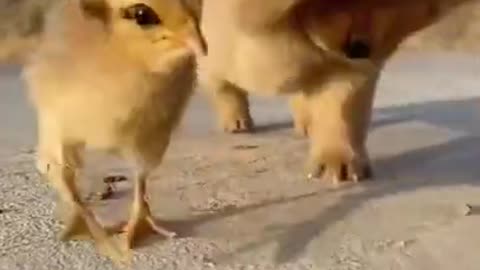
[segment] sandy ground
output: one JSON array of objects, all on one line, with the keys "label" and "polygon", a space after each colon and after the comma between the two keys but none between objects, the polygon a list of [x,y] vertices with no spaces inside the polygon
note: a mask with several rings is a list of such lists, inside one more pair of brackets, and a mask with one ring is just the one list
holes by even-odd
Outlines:
[{"label": "sandy ground", "polygon": [[[307,142],[292,135],[290,118],[285,102],[280,99],[255,99],[253,105],[254,114],[260,127],[258,134],[228,136],[215,131],[211,111],[202,98],[195,99],[162,167],[149,187],[155,214],[166,220],[169,227],[180,232],[180,239],[166,241],[154,236],[135,252],[134,269],[179,269],[184,270],[207,269],[249,269],[414,270],[478,270],[480,263],[480,186],[479,148],[480,138],[480,57],[460,54],[403,54],[389,64],[380,84],[369,144],[377,180],[333,190],[318,182],[307,182],[302,174]],[[33,168],[34,121],[18,79],[18,68],[0,67],[0,270],[23,269],[116,269],[109,261],[97,255],[90,242],[59,242],[56,237],[61,226],[55,221],[52,191],[40,178]],[[131,182],[118,183],[114,198],[104,201],[91,201],[103,223],[110,224],[126,219]],[[102,190],[100,178],[108,173],[124,171],[122,164],[111,158],[91,154],[84,187],[85,198]],[[473,208],[471,215],[465,216],[465,206],[468,202]]]}]

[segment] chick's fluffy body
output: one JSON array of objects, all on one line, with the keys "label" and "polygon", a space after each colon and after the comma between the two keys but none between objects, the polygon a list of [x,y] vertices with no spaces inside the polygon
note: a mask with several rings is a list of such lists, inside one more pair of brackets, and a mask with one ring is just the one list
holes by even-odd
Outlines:
[{"label": "chick's fluffy body", "polygon": [[[30,86],[32,99],[38,110],[40,129],[45,122],[45,133],[57,133],[65,143],[84,143],[90,147],[134,153],[155,151],[157,143],[163,145],[162,138],[167,139],[181,116],[182,111],[191,93],[194,80],[194,59],[190,53],[182,48],[167,52],[156,52],[148,42],[142,49],[143,44],[135,40],[135,35],[115,35],[115,25],[106,26],[99,20],[88,18],[75,5],[75,1],[62,5],[52,17],[43,41],[25,71],[26,78]],[[159,152],[151,155],[158,156]]]},{"label": "chick's fluffy body", "polygon": [[[117,262],[131,259],[130,249],[143,234],[152,231],[172,238],[175,234],[157,225],[152,216],[146,196],[146,184],[151,172],[159,165],[169,143],[171,134],[180,119],[194,86],[196,46],[192,46],[199,36],[194,20],[177,0],[107,0],[76,0],[64,2],[52,11],[41,43],[29,61],[24,72],[32,102],[36,108],[38,121],[38,152],[37,167],[48,179],[60,196],[60,203],[68,205],[68,215],[63,217],[65,225],[61,238],[65,240],[86,234],[93,238],[99,251]],[[126,235],[126,243],[111,235],[98,222],[80,198],[76,184],[78,170],[83,166],[82,152],[84,148],[111,151],[126,159],[135,170],[133,182],[134,186],[130,218],[122,230]]]}]

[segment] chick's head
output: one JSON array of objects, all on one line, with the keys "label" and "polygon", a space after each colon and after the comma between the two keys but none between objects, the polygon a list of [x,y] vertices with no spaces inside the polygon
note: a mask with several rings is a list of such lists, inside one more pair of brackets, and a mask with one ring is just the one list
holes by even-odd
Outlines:
[{"label": "chick's head", "polygon": [[82,9],[87,16],[101,20],[108,34],[110,41],[125,49],[127,54],[152,67],[160,65],[162,61],[181,55],[190,56],[206,54],[206,44],[200,32],[198,20],[194,12],[184,0],[80,0]]}]

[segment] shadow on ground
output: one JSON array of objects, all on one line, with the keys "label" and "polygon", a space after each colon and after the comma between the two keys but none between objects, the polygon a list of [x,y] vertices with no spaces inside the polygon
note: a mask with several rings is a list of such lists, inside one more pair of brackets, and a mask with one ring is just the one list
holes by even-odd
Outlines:
[{"label": "shadow on ground", "polygon": [[[369,201],[400,193],[405,193],[421,189],[437,187],[453,187],[463,185],[477,186],[480,182],[480,166],[476,165],[480,158],[480,131],[479,127],[480,119],[480,98],[452,101],[437,101],[377,109],[372,125],[372,132],[411,122],[419,122],[462,135],[437,145],[423,147],[386,157],[375,157],[374,150],[372,157],[376,174],[375,181],[363,182],[360,192],[327,191],[336,192],[342,197],[340,202],[320,211],[315,217],[297,224],[285,226],[272,224],[275,229],[273,233],[266,231],[264,237],[253,242],[247,243],[237,249],[235,253],[219,255],[219,260],[229,260],[239,253],[253,250],[267,244],[276,243],[278,247],[275,254],[275,262],[279,264],[293,261],[304,252],[310,241],[320,235],[331,225],[344,218]],[[205,223],[231,216],[241,215],[254,210],[268,207],[272,205],[304,200],[318,196],[325,196],[326,192],[315,192],[289,198],[281,198],[277,200],[271,200],[240,208],[227,208],[214,213],[201,215],[193,219],[175,222],[170,225],[180,229],[186,236],[191,235],[195,227]],[[291,122],[287,120],[261,127],[256,131],[277,132],[291,127]],[[398,135],[410,137],[414,140],[417,134],[415,129],[410,129]]]}]

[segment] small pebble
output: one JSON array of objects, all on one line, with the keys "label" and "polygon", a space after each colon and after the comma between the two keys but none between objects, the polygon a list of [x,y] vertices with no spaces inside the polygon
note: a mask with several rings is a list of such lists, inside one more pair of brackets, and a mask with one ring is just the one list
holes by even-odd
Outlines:
[{"label": "small pebble", "polygon": [[256,268],[252,265],[246,265],[241,269],[246,270],[253,270]]},{"label": "small pebble", "polygon": [[259,147],[258,145],[237,145],[233,147],[233,149],[238,150],[248,150],[260,148]]},{"label": "small pebble", "polygon": [[408,240],[404,240],[396,242],[394,245],[396,248],[404,249],[409,247],[410,246],[415,243],[415,240],[414,239],[410,239]]},{"label": "small pebble", "polygon": [[104,191],[100,194],[99,195],[100,199],[103,200],[107,200],[111,198],[114,194],[114,192],[113,187],[109,185],[109,186],[106,187],[105,191]]},{"label": "small pebble", "polygon": [[472,210],[473,209],[471,205],[467,204],[465,204],[462,209],[462,214],[465,216],[469,216],[471,214]]},{"label": "small pebble", "polygon": [[127,177],[119,175],[114,175],[112,176],[108,176],[103,179],[103,182],[109,184],[121,182],[127,181]]},{"label": "small pebble", "polygon": [[264,168],[260,168],[262,169],[257,169],[256,168],[255,173],[261,174],[259,173],[264,173],[268,171],[268,169]]},{"label": "small pebble", "polygon": [[208,261],[210,262],[205,262],[205,265],[210,268],[215,268],[216,264],[214,262]]},{"label": "small pebble", "polygon": [[406,246],[406,242],[404,241],[400,241],[396,243],[395,242],[395,247],[400,248],[405,248]]}]

